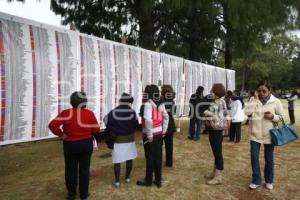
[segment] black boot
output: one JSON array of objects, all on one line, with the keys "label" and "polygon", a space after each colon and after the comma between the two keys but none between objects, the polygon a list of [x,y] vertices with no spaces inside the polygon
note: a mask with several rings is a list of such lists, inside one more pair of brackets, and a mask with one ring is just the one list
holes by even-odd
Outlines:
[{"label": "black boot", "polygon": [[73,196],[69,195],[66,197],[66,200],[75,200],[76,199],[76,195],[71,195]]},{"label": "black boot", "polygon": [[161,188],[162,187],[161,182],[162,181],[158,181],[154,180],[153,183],[158,187],[156,188]]},{"label": "black boot", "polygon": [[144,180],[138,180],[136,183],[136,185],[149,187],[153,184]]}]

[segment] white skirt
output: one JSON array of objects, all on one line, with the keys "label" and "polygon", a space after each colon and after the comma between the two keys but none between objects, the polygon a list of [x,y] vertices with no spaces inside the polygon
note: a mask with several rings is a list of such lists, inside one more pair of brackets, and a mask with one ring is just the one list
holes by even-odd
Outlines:
[{"label": "white skirt", "polygon": [[114,143],[114,147],[112,153],[112,163],[121,163],[128,160],[132,160],[136,158],[137,156],[137,150],[135,142],[132,142],[128,143]]}]

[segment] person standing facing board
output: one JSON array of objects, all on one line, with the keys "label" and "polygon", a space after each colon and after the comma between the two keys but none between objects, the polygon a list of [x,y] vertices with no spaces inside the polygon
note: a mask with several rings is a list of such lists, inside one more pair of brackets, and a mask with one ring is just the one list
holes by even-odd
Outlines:
[{"label": "person standing facing board", "polygon": [[162,137],[164,137],[168,127],[169,117],[164,105],[165,104],[160,104],[160,94],[158,86],[154,85],[147,85],[144,91],[143,104],[141,107],[140,114],[142,117],[143,139],[144,147],[146,162],[146,177],[142,180],[138,180],[136,184],[140,186],[151,186],[153,181],[153,171],[155,176],[154,184],[159,188],[161,187],[162,171]]},{"label": "person standing facing board", "polygon": [[76,197],[76,192],[78,177],[78,171],[79,173],[79,190],[81,199],[87,199],[89,195],[88,191],[89,183],[90,163],[91,157],[93,150],[93,135],[100,132],[100,127],[95,116],[93,112],[87,109],[86,110],[87,98],[85,92],[73,92],[70,98],[70,101],[73,108],[68,109],[64,110],[55,117],[49,124],[49,129],[56,135],[63,139],[63,146],[65,162],[65,178],[66,186],[68,191],[67,200],[74,200]]},{"label": "person standing facing board", "polygon": [[248,103],[245,109],[245,113],[252,116],[250,120],[251,120],[250,131],[250,152],[251,156],[252,176],[252,181],[249,186],[250,189],[255,189],[260,186],[262,181],[261,176],[259,160],[259,154],[261,145],[265,146],[264,147],[264,153],[265,161],[264,176],[266,185],[266,188],[272,190],[273,188],[274,164],[274,147],[271,143],[271,135],[270,131],[273,127],[273,122],[278,122],[283,114],[283,107],[280,100],[271,94],[271,84],[265,80],[260,82],[257,86],[256,90],[259,97]]},{"label": "person standing facing board", "polygon": [[241,126],[242,122],[244,119],[244,104],[243,100],[240,96],[240,92],[237,90],[236,89],[233,93],[231,105],[231,110],[230,110],[232,121],[230,128],[230,132],[229,137],[230,137],[230,141],[238,143],[241,139]]},{"label": "person standing facing board", "polygon": [[198,86],[198,87],[195,94],[192,94],[189,101],[190,107],[189,115],[190,119],[190,122],[188,139],[196,141],[200,140],[200,137],[203,120],[200,118],[203,116],[200,116],[199,109],[202,106],[199,104],[203,103],[204,99],[203,94],[204,89],[202,86]]},{"label": "person standing facing board", "polygon": [[164,104],[169,116],[169,119],[168,128],[164,137],[163,140],[165,144],[166,164],[167,167],[172,167],[173,165],[173,137],[175,130],[175,123],[173,115],[174,114],[176,113],[176,108],[174,100],[176,94],[173,89],[171,85],[164,85],[162,86],[161,95],[161,103]]},{"label": "person standing facing board", "polygon": [[[231,105],[232,101],[233,93],[231,90],[227,90],[226,94],[225,95],[224,99],[226,103],[227,109],[229,112],[231,109]],[[223,135],[224,137],[228,137],[229,135],[229,131],[231,130],[224,130],[224,134]]]},{"label": "person standing facing board", "polygon": [[105,122],[107,128],[111,135],[114,135],[114,142],[112,154],[112,161],[114,165],[115,180],[114,185],[117,189],[120,185],[120,179],[121,163],[126,161],[126,169],[125,182],[128,183],[130,182],[130,176],[134,159],[137,157],[137,151],[135,141],[135,135],[134,133],[138,126],[138,120],[135,111],[131,107],[134,100],[133,97],[126,93],[123,93],[119,101],[121,103],[117,107],[112,110],[105,116],[103,121]]},{"label": "person standing facing board", "polygon": [[289,96],[287,100],[288,100],[288,107],[290,122],[291,125],[295,124],[295,113],[294,115],[295,108],[295,104],[298,98],[297,93],[297,92],[295,89],[290,96]]}]

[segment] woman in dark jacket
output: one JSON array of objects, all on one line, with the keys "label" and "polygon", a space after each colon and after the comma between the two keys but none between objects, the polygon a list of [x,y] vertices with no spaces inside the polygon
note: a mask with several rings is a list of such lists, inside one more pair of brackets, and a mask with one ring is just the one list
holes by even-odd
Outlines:
[{"label": "woman in dark jacket", "polygon": [[112,156],[112,161],[114,164],[115,181],[114,184],[115,188],[120,186],[120,177],[121,163],[126,161],[126,169],[125,182],[128,183],[130,182],[130,176],[132,168],[133,161],[137,156],[137,152],[134,133],[138,125],[138,120],[135,111],[131,107],[134,100],[133,97],[126,93],[123,93],[120,100],[120,105],[116,107],[116,108],[112,110],[105,116],[104,121],[109,132],[111,134],[115,136],[114,141]]},{"label": "woman in dark jacket", "polygon": [[164,85],[162,86],[161,95],[161,103],[163,103],[164,104],[169,116],[169,120],[168,127],[167,131],[163,140],[165,144],[166,160],[166,166],[168,167],[172,167],[173,163],[173,137],[175,130],[175,122],[173,116],[176,112],[176,108],[174,100],[175,96],[176,93],[174,91],[171,85]]},{"label": "woman in dark jacket", "polygon": [[100,132],[100,127],[95,116],[93,112],[87,109],[86,110],[87,98],[85,92],[74,92],[70,98],[71,104],[73,108],[67,109],[58,114],[58,116],[49,123],[49,129],[56,135],[63,139],[63,145],[65,161],[65,180],[68,193],[67,199],[72,200],[76,198],[76,192],[78,177],[78,170],[79,172],[79,183],[80,199],[87,199],[89,195],[88,191],[89,183],[89,179],[90,161],[93,150],[93,135]]}]

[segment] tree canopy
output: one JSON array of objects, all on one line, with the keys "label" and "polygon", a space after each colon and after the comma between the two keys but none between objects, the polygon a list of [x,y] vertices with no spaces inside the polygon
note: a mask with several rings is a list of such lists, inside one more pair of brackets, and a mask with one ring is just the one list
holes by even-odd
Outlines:
[{"label": "tree canopy", "polygon": [[78,31],[120,42],[122,38],[126,38],[128,44],[136,45],[151,50],[158,48],[164,52],[196,61],[222,66],[228,69],[237,69],[237,84],[242,89],[250,88],[259,78],[267,78],[274,82],[277,88],[290,87],[295,87],[292,82],[284,84],[283,79],[287,79],[292,72],[298,70],[300,56],[299,49],[299,41],[293,40],[285,35],[286,31],[300,28],[300,1],[286,0],[206,0],[105,0],[98,1],[91,0],[51,0],[51,9],[57,14],[61,15],[63,24],[75,26]]}]

